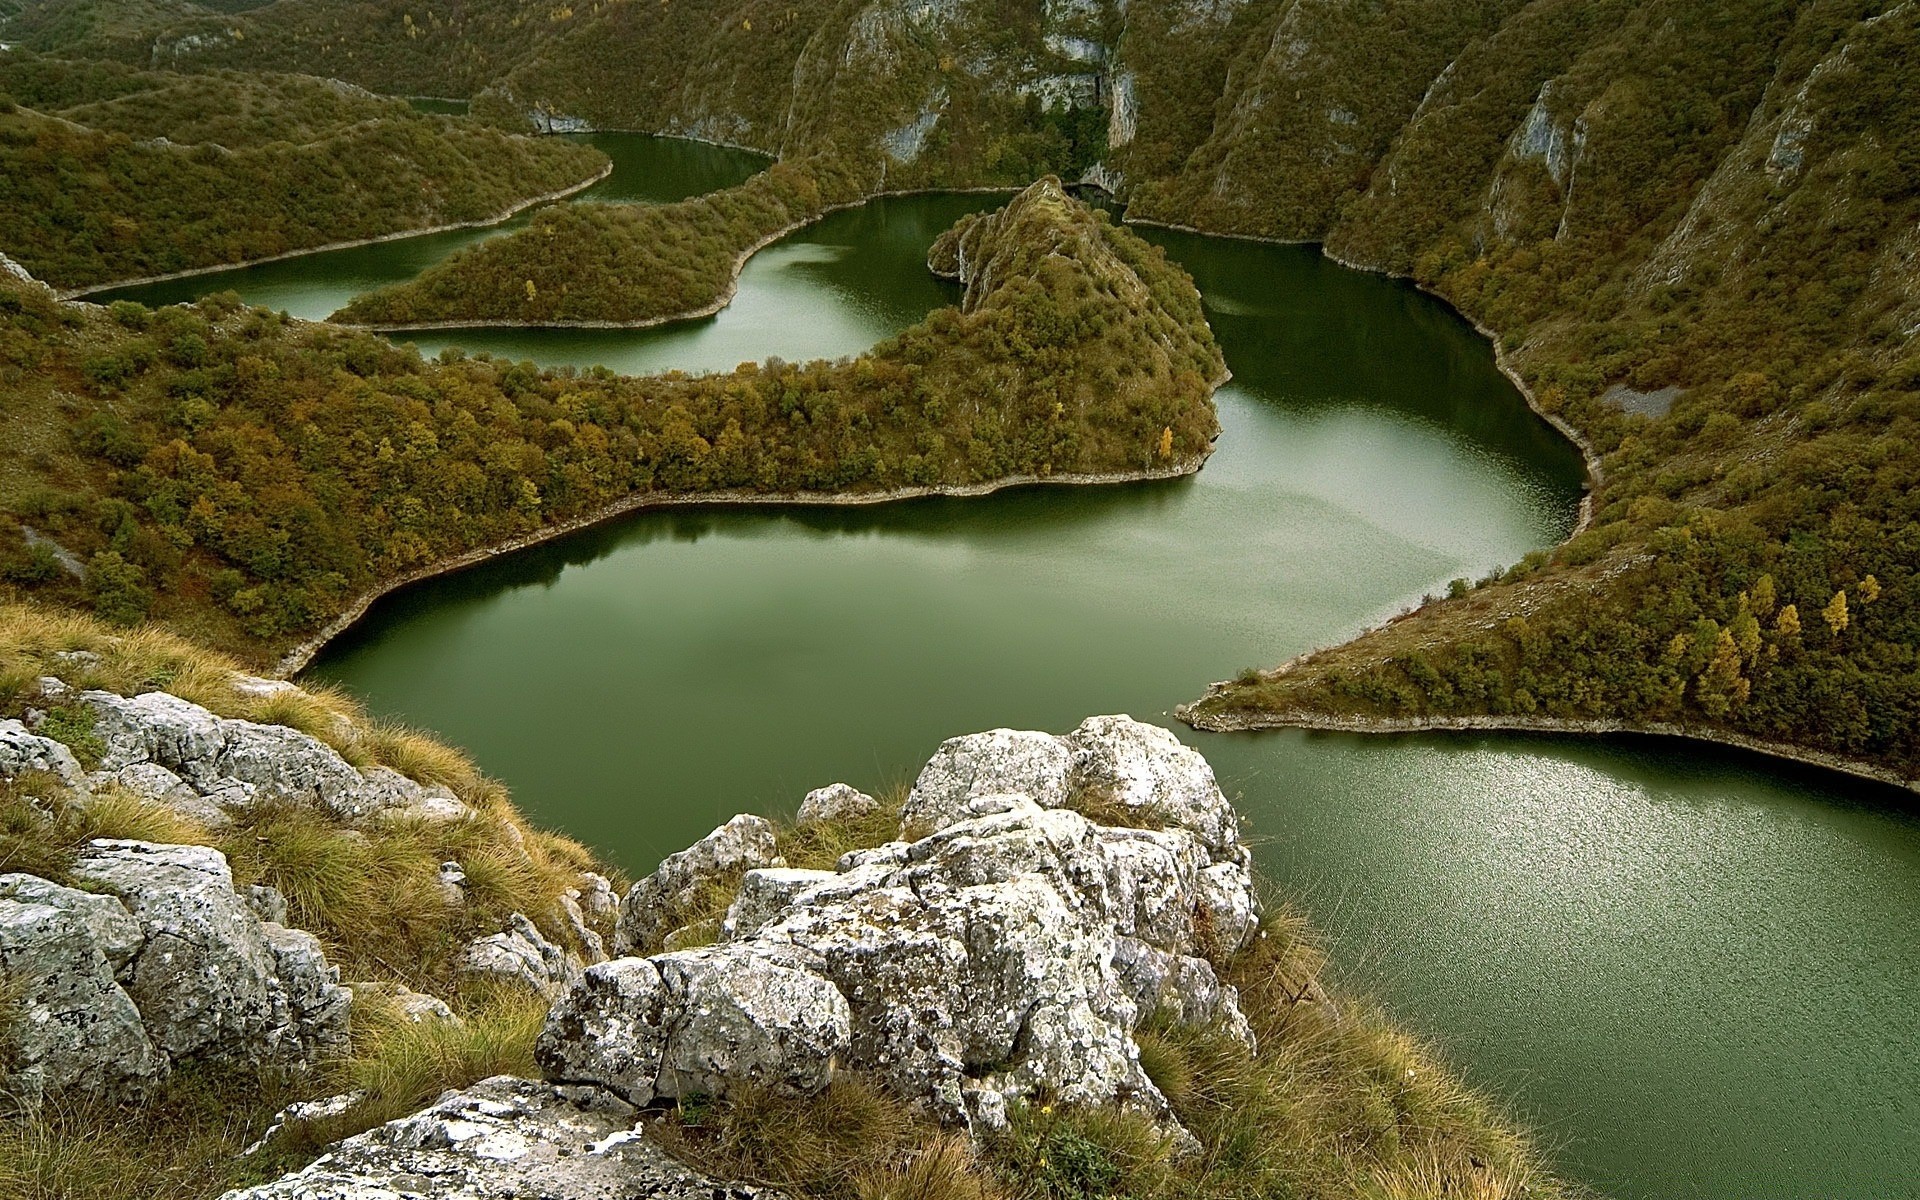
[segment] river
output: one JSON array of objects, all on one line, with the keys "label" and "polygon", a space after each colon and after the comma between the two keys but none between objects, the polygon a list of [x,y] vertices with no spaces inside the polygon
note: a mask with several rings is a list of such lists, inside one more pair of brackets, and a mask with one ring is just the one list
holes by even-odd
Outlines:
[{"label": "river", "polygon": [[[1334,266],[1310,250],[1149,231],[1196,276],[1235,378],[1220,394],[1220,450],[1195,479],[1104,489],[1044,489],[862,509],[691,509],[639,514],[388,597],[308,672],[470,749],[535,819],[584,839],[637,874],[736,811],[791,812],[807,789],[839,779],[872,789],[907,779],[943,737],[1000,725],[1065,730],[1096,711],[1159,720],[1214,679],[1346,637],[1461,576],[1475,576],[1564,536],[1578,498],[1579,456],[1527,411],[1480,339],[1447,308],[1406,286]],[[1887,1197],[1920,1195],[1920,825],[1907,795],[1731,752],[1637,739],[1198,733],[1175,729],[1208,756],[1249,819],[1261,867],[1328,931],[1342,983],[1377,995],[1538,1130],[1565,1171],[1617,1197]],[[956,296],[921,261],[933,234],[989,196],[891,198],[834,215],[754,256],[732,305],[715,318],[647,331],[471,331],[419,343],[630,371],[726,369],[747,358],[852,355]],[[133,291],[153,303],[225,289],[314,318],[483,234],[468,231],[310,257]],[[667,200],[753,170],[758,160],[726,150],[623,135],[594,135],[619,164],[599,195]]]}]

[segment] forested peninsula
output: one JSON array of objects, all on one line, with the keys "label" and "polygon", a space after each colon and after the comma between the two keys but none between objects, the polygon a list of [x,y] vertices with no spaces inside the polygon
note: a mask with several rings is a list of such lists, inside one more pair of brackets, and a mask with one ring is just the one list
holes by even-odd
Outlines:
[{"label": "forested peninsula", "polygon": [[11,395],[10,440],[0,452],[0,490],[11,518],[0,532],[0,570],[19,593],[83,607],[121,624],[150,618],[265,667],[382,589],[488,547],[520,543],[626,508],[678,501],[882,498],[1027,481],[1156,477],[1198,469],[1218,432],[1210,397],[1225,371],[1190,279],[1161,252],[1068,196],[1053,178],[1029,186],[990,222],[969,227],[971,285],[963,299],[850,362],[744,364],[731,374],[634,378],[447,354],[433,361],[370,334],[300,322],[216,296],[189,308],[63,304],[39,286],[0,275],[0,379]]},{"label": "forested peninsula", "polygon": [[[1462,580],[1406,618],[1272,673],[1255,666],[1190,709],[1193,720],[1220,727],[1337,721],[1350,728],[1460,723],[1668,728],[1791,747],[1908,781],[1920,774],[1920,515],[1916,503],[1920,304],[1920,124],[1903,98],[1920,89],[1920,9],[1890,0],[1410,0],[1374,5],[1277,0],[1204,7],[1168,0],[1030,11],[987,2],[925,8],[752,3],[724,16],[698,5],[555,10],[524,45],[497,36],[503,10],[477,9],[368,49],[319,34],[331,0],[297,0],[236,18],[155,27],[162,59],[176,66],[273,65],[308,54],[349,78],[413,77],[485,97],[502,111],[561,113],[592,123],[694,134],[778,151],[789,165],[828,161],[867,189],[988,184],[1041,158],[1121,192],[1130,216],[1228,234],[1319,242],[1345,263],[1411,277],[1485,328],[1539,410],[1564,422],[1592,451],[1592,520],[1575,539],[1481,580]],[[528,251],[503,244],[345,316],[451,320],[457,309],[541,320],[541,306],[584,320],[607,298],[581,277],[512,277]],[[622,321],[719,300],[727,263],[761,236],[772,218],[741,221],[687,255],[698,283],[620,300]],[[647,261],[626,249],[627,218],[580,216],[552,228],[574,258],[634,279]],[[353,10],[366,28],[400,27],[403,6],[366,2]]]},{"label": "forested peninsula", "polygon": [[585,187],[610,166],[598,151],[565,140],[517,137],[475,122],[419,114],[403,101],[308,76],[224,72],[184,75],[40,56],[18,49],[0,54],[0,248],[45,282],[65,290],[257,260],[325,246],[444,226],[492,222],[527,204]]}]

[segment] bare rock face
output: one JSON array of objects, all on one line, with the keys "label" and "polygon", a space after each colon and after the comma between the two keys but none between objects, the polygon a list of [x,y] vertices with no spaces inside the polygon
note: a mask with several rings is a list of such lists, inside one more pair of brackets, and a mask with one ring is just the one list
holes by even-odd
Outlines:
[{"label": "bare rock face", "polygon": [[554,1008],[535,1053],[549,1079],[603,1085],[638,1106],[663,1098],[724,1094],[731,1083],[753,1082],[807,1095],[829,1083],[835,1058],[845,1053],[851,1039],[849,1004],[829,980],[758,948],[737,944],[661,955],[651,959],[623,958],[589,968]]},{"label": "bare rock face", "polygon": [[802,823],[826,820],[842,820],[856,818],[878,811],[882,806],[879,800],[844,783],[836,783],[810,791],[804,799],[797,813],[797,820]]},{"label": "bare rock face", "polygon": [[[43,889],[22,889],[33,897],[0,898],[0,975],[20,990],[7,1029],[8,1056],[0,1065],[0,1107],[36,1108],[43,1100],[56,1095],[137,1096],[165,1074],[166,1060],[153,1049],[135,1005],[115,981],[115,967],[95,935],[102,926],[132,921],[122,908],[116,920],[97,911],[94,901],[118,902],[35,880]],[[5,876],[0,884],[32,877]]]},{"label": "bare rock face", "polygon": [[200,1057],[224,1060],[311,1062],[320,1052],[344,1043],[351,998],[310,934],[261,921],[235,889],[225,856],[212,848],[102,839],[91,844],[73,868],[74,876],[118,898],[139,924],[144,941],[119,976],[157,1049],[174,1059]]},{"label": "bare rock face", "polygon": [[1048,809],[1092,802],[1131,811],[1139,820],[1185,829],[1197,835],[1210,852],[1245,861],[1236,816],[1203,757],[1179,742],[1170,731],[1121,716],[1091,716],[1067,737],[1002,729],[947,740],[919,775],[903,811],[903,830],[928,832],[976,814],[970,802],[993,793],[1019,793]]},{"label": "bare rock face", "polygon": [[463,973],[518,985],[551,996],[579,973],[580,965],[565,949],[544,936],[529,918],[518,912],[512,914],[506,931],[476,939],[463,950],[456,967]]},{"label": "bare rock face", "polygon": [[444,787],[422,785],[386,768],[357,769],[326,743],[289,727],[216,716],[205,708],[165,692],[152,692],[129,698],[98,690],[79,693],[78,700],[95,714],[95,733],[106,746],[93,779],[117,784],[200,819],[219,821],[227,811],[243,811],[265,801],[288,801],[317,807],[342,820],[357,821],[391,813],[433,819],[455,819],[471,811]]},{"label": "bare rock face", "polygon": [[347,1139],[305,1169],[270,1183],[227,1193],[223,1200],[395,1200],[432,1197],[456,1200],[529,1200],[543,1196],[573,1200],[785,1200],[785,1193],[752,1185],[720,1182],[683,1167],[644,1140],[635,1126],[635,1110],[604,1092],[583,1092],[503,1075],[444,1096],[427,1110]]},{"label": "bare rock face", "polygon": [[0,968],[25,991],[8,1036],[16,1051],[0,1069],[0,1092],[30,1106],[55,1096],[86,1099],[137,1095],[184,1059],[304,1065],[345,1044],[351,1000],[313,935],[259,918],[252,898],[236,893],[225,857],[210,848],[105,840],[90,844],[72,874],[99,892],[79,891],[24,873],[0,876]]},{"label": "bare rock face", "polygon": [[653,874],[635,884],[624,899],[616,930],[614,952],[620,956],[657,948],[680,923],[680,916],[705,887],[732,885],[744,871],[772,865],[775,852],[775,831],[770,822],[758,816],[744,814],[734,817],[695,844],[665,859]]},{"label": "bare rock face", "polygon": [[34,734],[17,719],[0,720],[0,778],[11,779],[38,772],[51,774],[70,787],[79,784],[84,776],[82,768],[68,747],[54,740]]},{"label": "bare rock face", "polygon": [[[946,742],[921,774],[903,820],[903,839],[845,855],[834,872],[754,866],[739,873],[718,945],[698,950],[619,959],[588,969],[560,998],[539,1043],[538,1058],[549,1079],[607,1087],[635,1104],[698,1092],[718,1096],[745,1080],[804,1093],[823,1088],[836,1064],[874,1074],[953,1124],[1000,1127],[1008,1102],[1041,1093],[1076,1103],[1119,1104],[1170,1120],[1166,1102],[1142,1070],[1132,1032],[1149,1015],[1223,1030],[1251,1046],[1252,1036],[1233,989],[1219,981],[1207,956],[1240,950],[1257,935],[1258,908],[1235,818],[1204,760],[1167,732],[1120,717],[1092,718],[1067,738],[1005,729]],[[772,831],[738,817],[636,887],[623,914],[623,944],[656,896],[672,896],[774,855]],[[1101,825],[1070,807],[1092,794],[1103,811],[1155,829]]]}]

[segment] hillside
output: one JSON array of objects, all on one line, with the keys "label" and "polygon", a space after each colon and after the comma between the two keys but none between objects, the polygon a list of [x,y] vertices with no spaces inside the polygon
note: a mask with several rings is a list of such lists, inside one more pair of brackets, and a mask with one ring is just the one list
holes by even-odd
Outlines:
[{"label": "hillside", "polygon": [[[469,82],[512,93],[519,106],[747,142],[799,158],[828,154],[877,181],[956,184],[998,179],[1013,147],[1053,129],[1097,133],[1063,143],[1130,201],[1129,215],[1227,233],[1320,241],[1347,262],[1413,276],[1489,329],[1537,403],[1588,443],[1598,467],[1591,523],[1579,537],[1343,648],[1221,689],[1192,710],[1202,724],[1483,718],[1651,723],[1796,745],[1914,778],[1920,735],[1920,602],[1915,596],[1916,328],[1920,326],[1920,131],[1912,117],[1920,7],[1888,0],[1392,0],[1265,0],[1226,7],[1159,2],[1018,9],[972,2],[917,8],[883,1],[862,5],[554,9],[538,37],[506,47],[471,25],[437,34],[494,56]],[[325,0],[303,0],[250,15],[210,42],[168,33],[171,61],[239,63],[262,52],[309,53],[287,22],[325,10]],[[1024,106],[980,107],[979,96],[1024,97]],[[400,18],[376,6],[353,10],[374,23]]]},{"label": "hillside", "polygon": [[604,155],[572,142],[515,137],[470,121],[420,115],[403,103],[312,77],[222,73],[183,75],[48,58],[17,50],[0,56],[0,248],[50,284],[71,288],[252,260],[324,245],[437,226],[489,221],[538,197],[582,186],[606,168]]},{"label": "hillside", "polygon": [[216,296],[190,307],[60,305],[40,287],[0,274],[0,383],[10,395],[9,439],[0,452],[0,569],[12,589],[130,623],[148,617],[265,666],[382,589],[449,563],[643,504],[766,497],[829,502],[1034,481],[1155,477],[1197,470],[1218,432],[1210,396],[1225,372],[1190,279],[1161,253],[1041,180],[1014,199],[994,224],[987,252],[1009,268],[856,361],[746,365],[728,375],[631,378],[449,354],[431,362],[369,334],[293,321]]}]

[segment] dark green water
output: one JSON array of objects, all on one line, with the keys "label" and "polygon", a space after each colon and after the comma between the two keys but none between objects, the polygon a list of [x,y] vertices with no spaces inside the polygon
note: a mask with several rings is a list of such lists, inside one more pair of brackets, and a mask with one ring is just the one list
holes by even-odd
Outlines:
[{"label": "dark green water", "polygon": [[[231,288],[251,302],[309,320],[323,320],[358,294],[411,278],[455,251],[524,226],[532,217],[531,211],[491,227],[464,229],[303,256],[158,283],[103,290],[86,297],[100,303],[127,298],[154,306],[188,301]],[[627,133],[567,135],[604,151],[614,163],[613,173],[576,197],[584,200],[666,203],[737,184],[767,166],[766,158],[749,152],[682,140]],[[442,102],[414,101],[436,112],[445,110]]]},{"label": "dark green water", "polygon": [[[856,510],[703,509],[642,514],[390,597],[311,672],[470,748],[536,818],[588,840],[637,874],[736,810],[790,811],[807,789],[839,778],[870,788],[909,776],[944,736],[1000,725],[1064,730],[1094,711],[1158,718],[1220,676],[1346,636],[1459,575],[1476,574],[1562,536],[1577,498],[1578,458],[1527,413],[1476,336],[1442,307],[1401,286],[1334,267],[1307,250],[1156,234],[1197,276],[1236,378],[1219,396],[1225,432],[1214,459],[1195,480],[1098,490],[1043,490]],[[1640,741],[1196,734],[1178,731],[1208,755],[1258,832],[1261,865],[1331,932],[1347,983],[1380,994],[1481,1083],[1515,1101],[1574,1175],[1620,1197],[1887,1197],[1920,1195],[1920,939],[1920,824],[1901,797],[1747,758]],[[462,334],[458,344],[548,362],[606,363],[624,369],[725,368],[746,357],[852,354],[952,297],[920,262],[931,234],[985,197],[891,199],[835,216],[755,257],[734,305],[715,319],[650,332]],[[323,260],[313,260],[313,288],[333,287]]]}]

